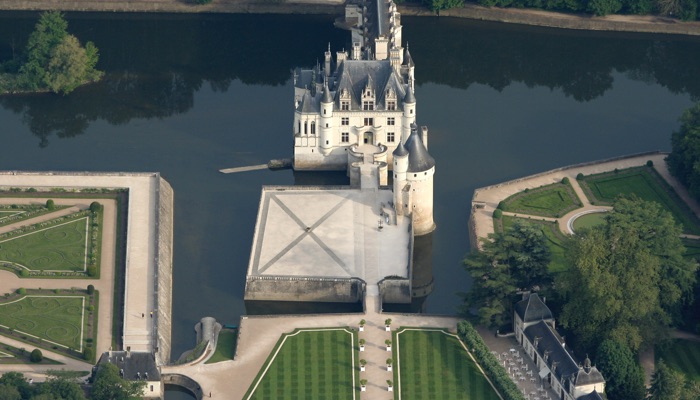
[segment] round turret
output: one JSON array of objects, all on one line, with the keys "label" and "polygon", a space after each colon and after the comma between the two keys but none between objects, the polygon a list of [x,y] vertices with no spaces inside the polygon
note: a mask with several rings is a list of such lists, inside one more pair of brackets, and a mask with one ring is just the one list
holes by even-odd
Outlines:
[{"label": "round turret", "polygon": [[415,124],[411,128],[411,134],[406,142],[405,146],[408,153],[408,162],[406,174],[406,183],[410,187],[409,196],[410,211],[412,215],[413,226],[415,235],[423,235],[431,232],[436,228],[433,219],[433,179],[435,171],[435,160],[428,152],[423,143],[422,139]]},{"label": "round turret", "polygon": [[406,142],[411,132],[411,126],[415,124],[416,116],[416,99],[413,93],[413,90],[409,87],[406,94],[403,99],[402,137],[402,141]]},{"label": "round turret", "polygon": [[324,83],[323,91],[320,102],[321,114],[320,136],[319,136],[322,154],[327,155],[329,154],[334,144],[332,139],[333,133],[332,119],[333,111],[333,99],[330,93],[327,83]]}]

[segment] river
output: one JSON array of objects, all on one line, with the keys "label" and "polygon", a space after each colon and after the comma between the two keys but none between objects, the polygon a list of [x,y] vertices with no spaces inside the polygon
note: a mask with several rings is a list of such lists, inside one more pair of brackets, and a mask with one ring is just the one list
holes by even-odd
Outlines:
[{"label": "river", "polygon": [[[98,67],[106,71],[104,82],[78,89],[68,96],[34,95],[0,97],[0,169],[43,170],[160,171],[175,189],[175,231],[173,325],[173,357],[194,345],[194,324],[204,315],[235,325],[245,309],[242,297],[261,185],[294,184],[296,175],[290,171],[258,171],[228,175],[217,172],[220,168],[260,164],[272,158],[290,157],[293,102],[290,71],[294,66],[312,66],[330,43],[334,51],[349,47],[349,34],[332,27],[332,17],[261,15],[177,15],[68,13],[69,29],[82,41],[93,40],[102,54]],[[639,152],[670,149],[670,136],[682,111],[700,97],[700,39],[682,37],[566,31],[434,17],[403,17],[404,35],[417,66],[418,123],[430,126],[429,148],[437,163],[435,183],[435,218],[438,228],[433,237],[434,290],[425,303],[428,313],[454,313],[461,300],[457,293],[469,289],[470,282],[460,263],[469,248],[467,223],[473,189],[565,165]],[[0,12],[0,60],[20,52],[36,19],[36,13]],[[337,182],[337,176],[315,176]],[[180,398],[169,392],[168,399]],[[296,181],[309,179],[301,174]]]}]

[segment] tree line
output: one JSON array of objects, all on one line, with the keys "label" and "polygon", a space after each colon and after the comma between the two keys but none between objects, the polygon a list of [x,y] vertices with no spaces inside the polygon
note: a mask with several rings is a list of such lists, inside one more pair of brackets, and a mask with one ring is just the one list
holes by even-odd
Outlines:
[{"label": "tree line", "polygon": [[[541,226],[518,221],[504,231],[495,233],[482,240],[482,250],[473,252],[466,257],[464,264],[473,281],[472,289],[465,296],[464,314],[469,318],[492,328],[507,328],[512,324],[513,306],[521,297],[519,293],[538,291],[546,296],[568,338],[567,342],[580,354],[588,353],[593,355],[606,380],[606,393],[609,400],[663,400],[700,398],[700,383],[690,380],[658,361],[649,391],[645,388],[643,372],[637,360],[640,351],[668,343],[671,329],[682,328],[700,333],[700,288],[698,262],[685,254],[686,249],[681,239],[682,229],[671,214],[657,203],[644,201],[635,197],[618,197],[603,224],[578,231],[565,242],[568,269],[553,277],[547,270],[551,255]],[[666,159],[670,172],[684,184],[695,199],[700,201],[700,102],[682,115],[680,129],[672,135],[672,151]]]}]

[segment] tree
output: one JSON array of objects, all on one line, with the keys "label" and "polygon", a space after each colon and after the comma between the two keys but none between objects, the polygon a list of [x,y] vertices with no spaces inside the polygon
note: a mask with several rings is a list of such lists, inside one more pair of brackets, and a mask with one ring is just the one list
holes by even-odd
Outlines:
[{"label": "tree", "polygon": [[88,62],[86,51],[80,44],[77,38],[72,35],[67,35],[63,39],[52,51],[51,56],[46,71],[45,81],[48,86],[53,92],[66,94],[71,92],[83,82],[86,74],[86,69]]},{"label": "tree", "polygon": [[510,321],[513,298],[518,289],[531,289],[537,285],[544,285],[549,281],[547,269],[551,256],[543,232],[534,225],[516,222],[506,232],[489,235],[489,240],[482,240],[482,250],[473,252],[463,261],[473,280],[471,291],[465,295],[465,306],[469,309],[477,308],[480,323],[494,327],[499,327]]},{"label": "tree", "polygon": [[55,377],[49,379],[40,386],[40,393],[47,395],[53,395],[53,398],[60,400],[86,400],[83,391],[79,385],[75,382],[66,378],[59,377]]},{"label": "tree", "polygon": [[62,13],[55,11],[49,11],[41,14],[40,18],[29,38],[26,50],[26,62],[20,69],[24,82],[30,90],[36,90],[44,86],[46,71],[53,49],[68,35],[67,30],[68,25]]},{"label": "tree", "polygon": [[55,208],[55,204],[54,200],[50,199],[49,198],[46,202],[45,207],[49,210],[53,210]]},{"label": "tree", "polygon": [[37,363],[42,361],[43,359],[43,355],[40,349],[36,348],[38,349],[34,349],[30,354],[30,361],[34,363]]},{"label": "tree", "polygon": [[127,381],[120,377],[118,368],[115,365],[107,363],[100,367],[96,375],[92,390],[91,400],[127,400],[132,397],[139,397],[146,385],[146,381]]},{"label": "tree", "polygon": [[649,391],[649,400],[676,400],[680,399],[683,392],[684,380],[682,375],[668,367],[661,358],[656,364]]},{"label": "tree", "polygon": [[669,212],[663,209],[656,203],[633,199],[620,198],[613,204],[613,210],[606,218],[606,223],[577,234],[570,248],[571,268],[560,275],[556,285],[558,291],[564,300],[560,321],[562,325],[574,331],[582,348],[595,349],[603,339],[614,339],[636,351],[645,345],[652,345],[665,336],[675,314],[681,305],[689,300],[695,279],[696,263],[682,258],[684,248],[680,239],[681,230]]},{"label": "tree", "polygon": [[[700,102],[694,106],[684,111],[680,119],[681,125],[679,131],[673,133],[671,138],[672,150],[666,159],[670,172],[685,185],[692,196],[696,199],[700,199]],[[669,0],[670,3],[675,3],[676,1]]]},{"label": "tree", "polygon": [[621,343],[609,339],[602,342],[597,351],[597,366],[606,379],[605,392],[609,400],[643,400],[645,397],[645,391],[644,375],[643,371],[637,362],[633,353],[627,346]]},{"label": "tree", "polygon": [[590,0],[587,7],[587,11],[592,13],[598,16],[603,16],[616,13],[622,8],[622,4],[620,0]]},{"label": "tree", "polygon": [[13,386],[6,384],[0,384],[0,399],[7,400],[21,400],[22,398],[17,388]]}]

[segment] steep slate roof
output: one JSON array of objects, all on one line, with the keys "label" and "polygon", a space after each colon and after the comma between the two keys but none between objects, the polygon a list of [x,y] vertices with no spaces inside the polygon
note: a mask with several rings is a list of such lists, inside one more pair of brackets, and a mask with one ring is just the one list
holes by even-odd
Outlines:
[{"label": "steep slate roof", "polygon": [[[386,106],[384,97],[387,89],[392,88],[396,94],[398,99],[403,98],[406,92],[402,80],[396,73],[388,60],[344,60],[337,71],[337,81],[335,87],[335,99],[338,105],[342,89],[347,89],[351,97],[351,109],[361,109],[361,95],[367,83],[368,79],[371,80],[373,88],[376,94],[376,105],[385,108]],[[401,106],[400,101],[396,109],[400,109]]]},{"label": "steep slate roof", "polygon": [[[562,384],[566,384],[563,378],[568,378],[579,372],[579,367],[573,358],[562,344],[557,334],[543,321],[537,323],[526,328],[523,332],[531,343],[535,344],[535,338],[539,338],[536,348],[538,354],[544,361],[545,357],[547,351],[546,364],[552,372]],[[556,369],[552,368],[556,362]]]},{"label": "steep slate roof", "polygon": [[524,323],[542,320],[549,320],[554,319],[550,309],[541,300],[537,293],[530,293],[528,297],[515,304],[515,311]]},{"label": "steep slate roof", "polygon": [[[142,352],[130,352],[129,356],[127,351],[113,351],[110,358],[109,351],[102,354],[98,362],[98,367],[107,363],[114,364],[121,372],[123,369],[123,378],[127,380],[134,381],[139,380],[156,381],[160,381],[160,376],[153,354]],[[145,377],[147,372],[148,378]]]},{"label": "steep slate roof", "polygon": [[575,385],[579,386],[592,384],[604,382],[605,380],[604,378],[597,368],[594,366],[589,369],[587,373],[584,368],[580,368],[577,374],[574,379]]},{"label": "steep slate roof", "polygon": [[309,91],[305,91],[301,101],[298,109],[303,113],[319,113],[319,101],[311,95]]},{"label": "steep slate roof", "polygon": [[406,103],[412,104],[416,103],[416,99],[414,94],[412,90],[409,89],[403,99],[403,102]]},{"label": "steep slate roof", "polygon": [[324,85],[324,87],[321,102],[324,103],[332,103],[333,101],[333,99],[330,93],[329,89],[327,85]]},{"label": "steep slate roof", "polygon": [[431,155],[429,154],[422,141],[422,137],[418,133],[417,129],[414,127],[411,134],[407,140],[405,146],[409,154],[408,161],[408,172],[424,172],[435,166],[435,161]]},{"label": "steep slate roof", "polygon": [[394,157],[398,157],[405,156],[409,154],[406,148],[401,140],[399,140],[399,143],[396,148],[392,153]]},{"label": "steep slate roof", "polygon": [[604,399],[595,389],[594,391],[588,394],[578,397],[578,399],[576,400],[604,400]]}]

